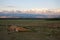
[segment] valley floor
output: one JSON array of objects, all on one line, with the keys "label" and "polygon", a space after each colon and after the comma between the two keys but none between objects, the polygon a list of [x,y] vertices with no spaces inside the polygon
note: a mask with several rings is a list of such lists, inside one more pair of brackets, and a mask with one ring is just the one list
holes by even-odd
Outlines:
[{"label": "valley floor", "polygon": [[[56,21],[48,20],[0,20],[0,40],[60,40],[60,20],[54,20]],[[8,25],[13,25],[21,27],[28,28],[32,30],[31,32],[11,32],[7,31],[7,28],[10,26]]]}]

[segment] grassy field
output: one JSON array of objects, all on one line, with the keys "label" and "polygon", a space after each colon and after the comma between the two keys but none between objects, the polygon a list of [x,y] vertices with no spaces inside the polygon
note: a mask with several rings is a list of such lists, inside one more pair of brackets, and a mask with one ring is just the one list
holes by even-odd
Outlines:
[{"label": "grassy field", "polygon": [[[52,21],[48,20],[0,20],[0,40],[60,40],[60,20],[56,21],[58,20],[53,21],[51,20]],[[21,27],[25,27],[31,29],[33,31],[29,32],[12,32],[9,34],[8,35],[9,31],[8,33],[7,29],[9,26],[7,25],[16,25]]]}]

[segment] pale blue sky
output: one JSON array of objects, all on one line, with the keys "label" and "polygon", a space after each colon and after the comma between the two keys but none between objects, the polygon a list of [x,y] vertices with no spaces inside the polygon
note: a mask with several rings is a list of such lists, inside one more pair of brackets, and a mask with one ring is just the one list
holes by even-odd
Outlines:
[{"label": "pale blue sky", "polygon": [[0,9],[5,9],[14,8],[22,10],[22,9],[26,9],[39,8],[46,8],[51,9],[56,8],[60,8],[60,0],[0,0]]}]

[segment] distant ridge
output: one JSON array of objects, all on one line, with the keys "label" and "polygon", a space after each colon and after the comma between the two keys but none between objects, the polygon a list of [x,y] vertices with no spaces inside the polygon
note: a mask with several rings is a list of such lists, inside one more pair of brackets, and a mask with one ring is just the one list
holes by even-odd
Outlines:
[{"label": "distant ridge", "polygon": [[0,18],[0,20],[60,20],[60,18]]},{"label": "distant ridge", "polygon": [[58,11],[57,9],[53,10],[52,9],[50,10],[46,9],[48,10],[42,9],[44,10],[40,9],[36,9],[38,10],[35,9],[34,10],[30,10],[22,11],[17,10],[15,11],[5,11],[7,10],[3,11],[0,11],[0,18],[60,18],[60,8]]}]

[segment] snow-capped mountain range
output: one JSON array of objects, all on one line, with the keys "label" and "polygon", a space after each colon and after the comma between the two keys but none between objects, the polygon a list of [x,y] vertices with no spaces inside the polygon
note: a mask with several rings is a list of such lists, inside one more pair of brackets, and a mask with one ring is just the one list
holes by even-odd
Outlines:
[{"label": "snow-capped mountain range", "polygon": [[60,18],[60,9],[31,9],[27,10],[11,10],[13,11],[5,10],[0,10],[0,18]]}]

